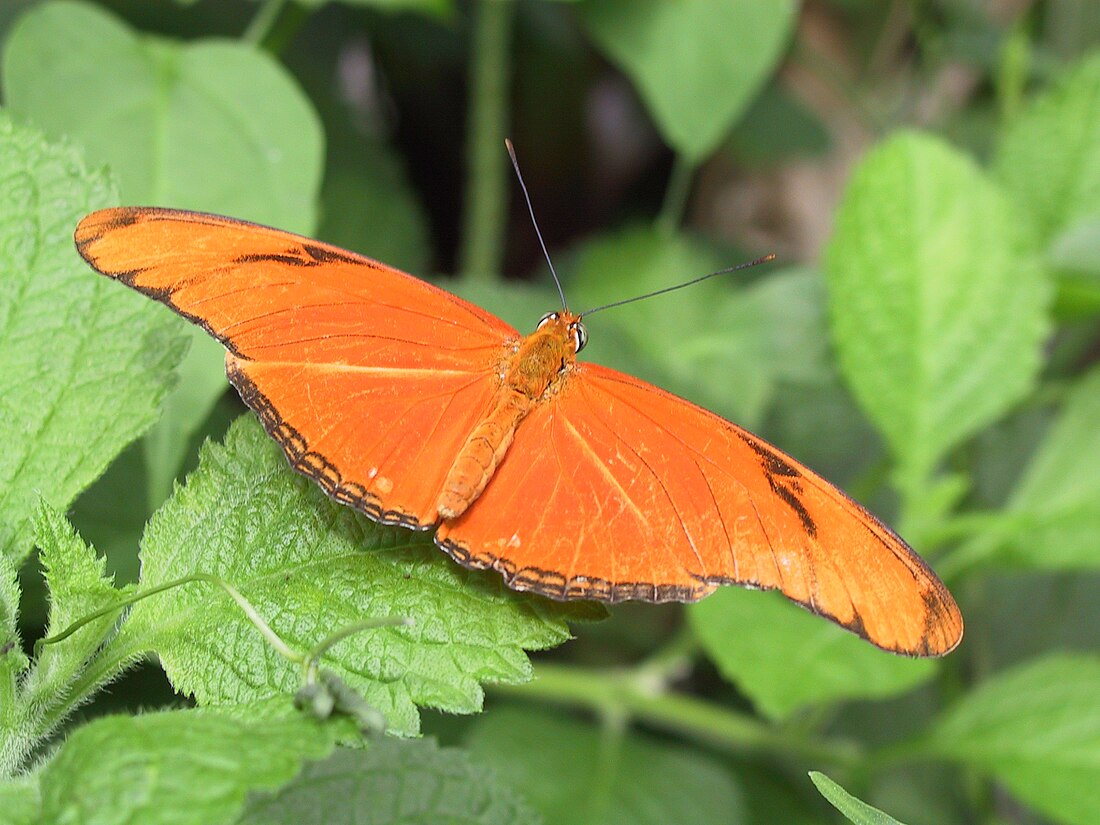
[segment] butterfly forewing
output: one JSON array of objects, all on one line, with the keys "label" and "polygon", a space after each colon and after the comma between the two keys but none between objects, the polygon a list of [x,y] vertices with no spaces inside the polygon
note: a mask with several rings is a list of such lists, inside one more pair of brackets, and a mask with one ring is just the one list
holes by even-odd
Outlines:
[{"label": "butterfly forewing", "polygon": [[227,346],[229,376],[298,469],[317,480],[331,495],[382,520],[423,527],[436,523],[435,503],[442,477],[499,383],[500,363],[519,336],[512,327],[481,309],[431,285],[368,258],[289,233],[213,215],[152,208],[118,208],[93,213],[81,221],[76,232],[77,249],[95,269],[165,303],[200,324]]}]

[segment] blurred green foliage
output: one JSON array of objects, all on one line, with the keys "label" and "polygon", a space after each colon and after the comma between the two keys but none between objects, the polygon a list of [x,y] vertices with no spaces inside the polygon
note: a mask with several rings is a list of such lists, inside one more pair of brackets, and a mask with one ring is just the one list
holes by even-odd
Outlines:
[{"label": "blurred green foliage", "polygon": [[[1100,6],[1087,0],[755,3],[724,0],[350,0],[340,3],[231,0],[13,0],[0,8],[0,437],[0,822],[652,822],[821,823],[838,821],[826,798],[854,822],[1084,824],[1100,822],[1100,174]],[[314,235],[430,277],[527,330],[558,301],[501,145],[513,138],[546,240],[575,308],[627,298],[774,250],[781,262],[594,316],[587,357],[649,379],[753,428],[825,474],[896,526],[945,578],[967,618],[967,638],[943,661],[894,658],[771,595],[728,589],[695,606],[617,606],[608,620],[588,605],[558,605],[505,590],[498,577],[458,569],[420,535],[368,523],[290,472],[278,451],[226,391],[219,348],[166,311],[93,275],[72,251],[71,230],[83,213],[117,203],[146,203],[224,213]],[[334,645],[321,665],[383,713],[397,734],[429,733],[442,741],[364,740],[345,721],[305,719],[290,701],[305,672],[279,654],[210,578],[171,586],[191,574],[221,577],[293,648],[307,649],[362,618],[415,615],[417,625],[372,628]],[[32,649],[83,616],[95,617],[63,642]]]}]

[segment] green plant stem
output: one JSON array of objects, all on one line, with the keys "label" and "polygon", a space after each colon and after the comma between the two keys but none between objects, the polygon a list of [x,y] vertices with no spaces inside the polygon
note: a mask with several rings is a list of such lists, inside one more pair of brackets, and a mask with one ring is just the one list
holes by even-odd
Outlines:
[{"label": "green plant stem", "polygon": [[490,283],[500,280],[505,236],[507,159],[504,148],[510,78],[509,64],[513,7],[511,0],[482,0],[475,5],[472,39],[470,46],[470,95],[466,152],[467,180],[459,271],[466,280]]},{"label": "green plant stem", "polygon": [[658,231],[666,235],[672,235],[679,227],[682,221],[690,193],[692,183],[697,166],[695,162],[689,160],[682,154],[676,154],[661,209],[656,221]]},{"label": "green plant stem", "polygon": [[496,685],[490,689],[497,694],[586,708],[605,716],[617,714],[649,724],[728,752],[739,753],[759,751],[796,756],[835,766],[847,766],[859,761],[861,751],[855,743],[823,740],[808,740],[774,728],[754,718],[707,701],[664,691],[654,691],[648,679],[639,679],[630,671],[612,672],[548,664],[538,664],[533,682],[521,685]]},{"label": "green plant stem", "polygon": [[273,55],[282,54],[308,15],[308,10],[296,4],[288,4],[286,0],[265,0],[241,37],[242,41],[255,45]]}]

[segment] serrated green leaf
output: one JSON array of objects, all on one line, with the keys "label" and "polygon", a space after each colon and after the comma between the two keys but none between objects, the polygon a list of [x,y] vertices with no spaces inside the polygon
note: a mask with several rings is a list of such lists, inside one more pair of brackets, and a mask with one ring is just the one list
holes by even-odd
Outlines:
[{"label": "serrated green leaf", "polygon": [[1100,567],[1100,549],[1096,538],[1100,533],[1100,481],[1096,469],[1100,462],[1100,370],[1093,370],[1070,393],[1060,414],[1044,437],[1013,492],[1004,512],[1012,528],[1007,538],[1007,555],[1012,561],[1043,568]]},{"label": "serrated green leaf", "polygon": [[1066,823],[1088,825],[1100,821],[1100,794],[1096,793],[1100,777],[1100,660],[1097,656],[1058,654],[1039,659],[996,675],[960,700],[933,728],[926,746],[940,756],[964,762],[992,774],[1020,799],[1038,811]]},{"label": "serrated green leaf", "polygon": [[316,820],[322,810],[326,825],[520,825],[543,821],[513,787],[502,783],[494,773],[473,763],[461,749],[438,748],[433,740],[401,740],[386,738],[373,741],[367,750],[338,749],[328,760],[307,765],[300,775],[277,792],[252,799],[240,825],[298,825]]},{"label": "serrated green leaf", "polygon": [[3,57],[6,100],[12,111],[31,119],[50,134],[67,134],[84,146],[91,161],[111,164],[125,202],[169,205],[234,215],[305,233],[313,231],[323,156],[323,137],[316,113],[292,79],[273,58],[254,48],[218,39],[183,43],[140,35],[104,9],[87,3],[56,0],[29,10],[12,29]]},{"label": "serrated green leaf", "polygon": [[[35,541],[38,546],[50,597],[50,609],[46,636],[53,636],[63,631],[76,621],[98,610],[116,604],[130,592],[130,588],[116,589],[106,573],[104,560],[97,557],[95,551],[84,543],[64,517],[42,500],[35,517]],[[43,648],[23,689],[30,704],[45,704],[65,695],[70,682],[82,672],[87,662],[105,641],[121,612],[115,611],[90,622],[68,638]]]},{"label": "serrated green leaf", "polygon": [[1021,211],[1033,222],[1039,242],[1044,245],[1082,218],[1100,216],[1100,53],[1093,53],[1044,94],[1005,130],[996,151],[995,168],[999,178],[1021,206]]},{"label": "serrated green leaf", "polygon": [[745,0],[640,0],[628,4],[611,0],[588,0],[577,7],[583,24],[598,45],[633,81],[668,144],[694,162],[701,160],[717,147],[776,65],[796,17],[798,4],[793,0],[774,0],[766,4]]},{"label": "serrated green leaf", "polygon": [[41,820],[58,825],[123,825],[140,821],[143,825],[214,825],[236,822],[249,792],[277,787],[295,776],[304,760],[323,758],[332,748],[332,735],[325,727],[303,716],[252,723],[204,711],[172,711],[134,716],[115,716],[98,719],[74,731],[41,775]]},{"label": "serrated green leaf", "polygon": [[814,784],[825,798],[850,821],[856,825],[903,825],[899,821],[880,810],[866,803],[849,793],[842,787],[827,776],[819,772],[811,771],[809,775]]},{"label": "serrated green leaf", "polygon": [[[569,638],[565,618],[590,612],[507,591],[498,574],[469,572],[450,561],[432,545],[430,534],[380,526],[325,498],[316,484],[290,471],[284,456],[250,414],[233,424],[223,445],[206,445],[198,468],[150,523],[142,544],[142,587],[149,587],[197,572],[219,575],[243,592],[282,637],[301,651],[311,648],[336,630],[369,617],[411,616],[415,627],[388,627],[362,633],[338,644],[322,661],[385,715],[392,729],[409,734],[418,730],[417,704],[470,713],[482,707],[482,681],[513,682],[529,679],[531,668],[523,650],[547,648]],[[282,693],[288,697],[298,688],[299,671],[268,647],[236,607],[217,587],[193,583],[136,604],[115,645],[123,651],[155,650],[177,690],[194,695],[201,705],[244,704]]]},{"label": "serrated green leaf", "polygon": [[629,822],[633,825],[689,825],[720,822],[732,825],[746,821],[740,789],[726,767],[695,751],[624,732],[620,739],[610,732],[603,736],[594,727],[564,718],[561,714],[498,707],[474,721],[466,743],[477,761],[493,768],[504,782],[523,790],[528,800],[554,825],[598,825]]},{"label": "serrated green leaf", "polygon": [[935,672],[935,663],[926,659],[908,659],[881,651],[835,625],[809,613],[776,594],[726,588],[687,609],[693,631],[724,677],[737,685],[763,714],[780,721],[802,707],[853,698],[882,698],[898,695],[929,679]]},{"label": "serrated green leaf", "polygon": [[91,275],[72,249],[72,230],[80,216],[114,197],[103,174],[89,174],[78,152],[68,147],[47,144],[40,134],[0,116],[0,369],[7,378],[0,404],[0,438],[6,446],[0,455],[0,552],[19,561],[31,547],[31,518],[39,493],[58,509],[63,509],[100,474],[122,448],[152,425],[173,380],[171,371],[182,355],[180,341],[163,315],[148,312],[148,302],[117,285]]},{"label": "serrated green leaf", "polygon": [[899,477],[908,485],[924,484],[945,452],[1001,415],[1031,389],[1040,364],[1040,346],[1047,331],[1048,284],[1034,262],[1029,242],[1006,198],[970,160],[940,140],[920,133],[901,133],[869,152],[856,170],[844,195],[826,257],[833,332],[841,368],[861,405],[885,437],[899,465]]}]

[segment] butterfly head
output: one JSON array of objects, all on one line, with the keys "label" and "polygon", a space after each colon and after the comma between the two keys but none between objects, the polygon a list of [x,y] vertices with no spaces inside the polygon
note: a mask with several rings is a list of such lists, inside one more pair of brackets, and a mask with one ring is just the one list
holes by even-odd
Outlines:
[{"label": "butterfly head", "polygon": [[559,330],[563,339],[573,342],[574,353],[579,353],[587,343],[588,337],[580,316],[565,310],[546,313],[540,320],[536,329],[546,331]]}]

